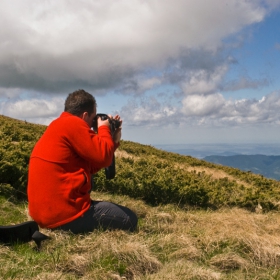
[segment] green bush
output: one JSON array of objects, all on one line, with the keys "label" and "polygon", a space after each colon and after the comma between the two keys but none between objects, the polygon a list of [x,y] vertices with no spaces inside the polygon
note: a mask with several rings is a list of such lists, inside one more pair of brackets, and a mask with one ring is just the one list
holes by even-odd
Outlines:
[{"label": "green bush", "polygon": [[[266,210],[277,209],[280,198],[280,182],[266,178],[262,176],[232,168],[210,163],[190,157],[160,150],[148,145],[143,145],[129,141],[122,141],[119,149],[129,156],[116,156],[116,178],[107,181],[103,170],[94,175],[94,190],[126,195],[143,200],[152,205],[166,204],[170,203],[184,207],[188,206],[215,209],[225,206],[235,206],[253,209],[259,204]],[[16,196],[26,198],[26,192],[29,157],[36,142],[45,131],[46,127],[16,120],[0,116],[1,121],[0,128],[1,143],[0,150],[0,184],[2,189],[6,186],[12,187]],[[222,170],[226,176],[222,178],[215,178],[208,172],[187,171],[188,166],[193,169],[197,167],[215,171]]]},{"label": "green bush", "polygon": [[40,137],[46,128],[45,126],[33,124],[17,120],[2,116],[0,116],[0,137],[1,135],[0,144],[0,182],[2,189],[6,186],[12,186],[14,190],[14,195],[19,198],[26,198],[26,192],[28,168],[29,158],[32,150],[36,142]]}]

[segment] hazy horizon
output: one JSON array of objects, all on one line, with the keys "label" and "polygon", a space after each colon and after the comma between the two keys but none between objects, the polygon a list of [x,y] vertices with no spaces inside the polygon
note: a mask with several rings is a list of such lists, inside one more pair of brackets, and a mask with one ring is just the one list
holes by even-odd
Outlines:
[{"label": "hazy horizon", "polygon": [[184,155],[189,155],[201,159],[207,156],[214,155],[220,155],[227,156],[240,154],[243,155],[252,155],[259,154],[272,156],[280,155],[280,144],[276,143],[267,143],[269,144],[261,143],[209,143],[197,144],[194,143],[190,144],[162,144],[152,145],[155,147],[169,152],[173,152]]}]

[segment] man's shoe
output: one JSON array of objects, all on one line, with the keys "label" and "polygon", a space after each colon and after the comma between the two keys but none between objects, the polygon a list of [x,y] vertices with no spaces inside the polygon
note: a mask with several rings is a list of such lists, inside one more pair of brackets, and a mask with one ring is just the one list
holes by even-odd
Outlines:
[{"label": "man's shoe", "polygon": [[15,225],[7,226],[0,226],[0,242],[7,244],[13,243],[16,242],[28,242],[32,240],[32,235],[37,231],[39,231],[39,227],[35,221],[28,221],[23,223]]}]

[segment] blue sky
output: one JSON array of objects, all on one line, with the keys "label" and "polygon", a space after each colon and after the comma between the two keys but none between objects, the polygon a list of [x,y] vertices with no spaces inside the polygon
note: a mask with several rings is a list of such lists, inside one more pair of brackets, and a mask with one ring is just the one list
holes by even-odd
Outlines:
[{"label": "blue sky", "polygon": [[97,98],[98,111],[103,113],[120,114],[123,120],[123,139],[151,145],[163,144],[214,143],[240,144],[245,143],[260,143],[265,144],[278,143],[280,138],[280,0],[167,0],[163,1],[157,0],[98,0],[94,1],[46,0],[39,1],[27,0],[2,0],[0,6],[0,114],[35,123],[48,124],[61,114],[67,94],[81,88],[87,90]]},{"label": "blue sky", "polygon": [[[230,78],[241,76],[245,76],[249,77],[254,81],[259,81],[259,87],[255,88],[247,88],[236,91],[225,93],[228,96],[240,98],[260,98],[270,92],[279,90],[280,86],[279,72],[280,68],[279,62],[280,60],[280,17],[279,10],[275,10],[267,17],[262,21],[252,26],[249,26],[240,32],[245,34],[243,35],[248,37],[242,44],[240,47],[232,50],[231,51],[234,56],[238,61],[238,63],[232,67],[228,74]],[[233,36],[233,41],[236,36]]]}]

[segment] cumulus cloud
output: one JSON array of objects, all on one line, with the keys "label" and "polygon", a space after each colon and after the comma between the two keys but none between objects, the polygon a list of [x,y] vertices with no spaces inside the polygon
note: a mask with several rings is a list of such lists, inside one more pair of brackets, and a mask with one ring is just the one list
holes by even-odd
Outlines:
[{"label": "cumulus cloud", "polygon": [[220,94],[215,94],[204,97],[195,95],[190,96],[185,99],[183,103],[184,114],[188,117],[190,116],[195,117],[200,114],[204,119],[204,124],[207,124],[230,125],[253,124],[270,123],[278,124],[280,117],[280,104],[279,100],[280,96],[280,92],[273,92],[259,100],[254,99],[227,100]]},{"label": "cumulus cloud", "polygon": [[48,100],[44,99],[40,99],[34,98],[30,99],[18,100],[17,101],[11,100],[2,101],[0,104],[0,109],[1,113],[5,115],[15,117],[13,118],[21,119],[32,122],[44,124],[49,124],[50,121],[59,116],[59,115],[63,109],[64,100],[58,97],[55,97]]},{"label": "cumulus cloud", "polygon": [[147,98],[143,99],[140,101],[135,100],[130,100],[126,105],[122,107],[119,113],[127,126],[140,126],[153,127],[158,126],[163,128],[174,122],[178,122],[179,112],[177,108],[169,104],[160,102],[154,96]]},{"label": "cumulus cloud", "polygon": [[[280,6],[277,0],[213,0],[209,1],[201,0],[120,0],[75,1],[67,0],[42,0],[37,2],[32,0],[2,0],[0,4],[0,88],[0,113],[6,115],[29,121],[47,124],[63,110],[64,94],[80,88],[90,91],[95,95],[115,94],[130,101],[118,111],[124,121],[124,126],[139,127],[158,127],[163,129],[170,126],[193,125],[200,127],[221,126],[226,127],[245,124],[270,123],[279,123],[280,93],[276,91],[258,99],[227,99],[222,95],[224,91],[233,91],[249,88],[257,89],[269,84],[268,79],[258,79],[243,75],[229,79],[228,75],[231,65],[238,65],[239,61],[231,52],[232,48],[240,47],[245,36],[239,33],[247,27],[263,21],[272,10]],[[239,34],[236,40],[227,41],[228,37]],[[279,50],[279,43],[274,47]]]},{"label": "cumulus cloud", "polygon": [[225,103],[225,101],[222,95],[220,94],[213,94],[205,96],[196,94],[188,96],[182,101],[183,106],[182,110],[184,115],[187,116],[209,116],[216,115],[221,109]]},{"label": "cumulus cloud", "polygon": [[139,103],[132,101],[121,109],[121,114],[128,125],[144,125],[152,127],[155,126],[162,126],[166,127],[175,125],[194,125],[208,127],[215,125],[221,127],[236,126],[252,124],[280,124],[280,91],[268,94],[260,99],[250,99],[228,100],[224,98],[222,94],[218,93],[205,95],[198,94],[188,95],[182,100],[182,106],[173,106],[160,103],[154,98],[147,99]]},{"label": "cumulus cloud", "polygon": [[184,51],[198,48],[215,51],[221,45],[224,38],[239,31],[245,26],[262,21],[267,11],[264,7],[259,5],[261,1],[252,0],[248,1],[238,0],[227,1],[219,0],[205,1],[201,0],[191,1],[128,0],[118,1],[111,0],[97,1],[43,0],[39,2],[15,0],[13,1],[1,0],[0,19],[1,28],[0,35],[0,84],[4,87],[19,87],[39,90],[58,91],[81,86],[96,89],[112,88],[118,86],[135,75],[145,72],[147,68],[160,69],[164,68],[172,58],[176,60]]},{"label": "cumulus cloud", "polygon": [[204,94],[211,93],[215,92],[217,88],[220,84],[224,76],[227,71],[227,67],[226,65],[222,65],[211,71],[207,71],[203,69],[195,71],[191,71],[188,75],[187,80],[182,84],[182,88],[185,94]]}]

